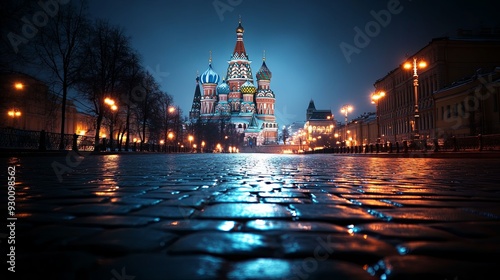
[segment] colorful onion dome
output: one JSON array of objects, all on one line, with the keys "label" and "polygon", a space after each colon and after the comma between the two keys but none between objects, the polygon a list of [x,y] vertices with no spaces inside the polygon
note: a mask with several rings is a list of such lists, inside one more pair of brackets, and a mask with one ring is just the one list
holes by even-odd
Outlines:
[{"label": "colorful onion dome", "polygon": [[202,74],[200,78],[200,82],[203,84],[212,83],[212,84],[216,84],[220,81],[220,77],[212,68],[212,67],[210,62],[208,69]]},{"label": "colorful onion dome", "polygon": [[264,60],[262,65],[258,72],[257,71],[256,76],[257,80],[271,80],[272,76],[272,74],[270,70],[268,68]]},{"label": "colorful onion dome", "polygon": [[243,84],[242,84],[240,88],[240,92],[243,94],[254,94],[256,92],[256,88],[253,84],[253,83],[248,80]]},{"label": "colorful onion dome", "polygon": [[217,93],[220,94],[229,94],[230,90],[229,86],[224,79],[221,84],[217,86]]}]

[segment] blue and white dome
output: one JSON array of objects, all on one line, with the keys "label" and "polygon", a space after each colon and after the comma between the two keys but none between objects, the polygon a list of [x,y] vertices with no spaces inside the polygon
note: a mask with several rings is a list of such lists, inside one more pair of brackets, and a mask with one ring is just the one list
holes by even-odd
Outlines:
[{"label": "blue and white dome", "polygon": [[220,80],[220,76],[214,71],[213,70],[211,64],[209,64],[209,66],[207,70],[202,74],[200,78],[200,82],[203,84],[211,83],[213,84],[217,84]]},{"label": "blue and white dome", "polygon": [[229,86],[224,79],[220,85],[218,85],[217,89],[217,93],[220,94],[229,94],[230,90]]}]

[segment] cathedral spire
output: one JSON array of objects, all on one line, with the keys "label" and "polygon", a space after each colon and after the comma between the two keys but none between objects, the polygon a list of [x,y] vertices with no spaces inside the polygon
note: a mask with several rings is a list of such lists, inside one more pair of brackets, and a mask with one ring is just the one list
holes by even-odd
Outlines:
[{"label": "cathedral spire", "polygon": [[191,121],[196,121],[196,119],[200,117],[201,101],[201,93],[199,81],[200,81],[199,73],[197,70],[196,79],[196,85],[193,100],[192,107],[189,114]]},{"label": "cathedral spire", "polygon": [[238,26],[236,29],[237,37],[237,41],[234,50],[233,54],[233,58],[241,58],[249,60],[248,59],[248,55],[247,55],[243,41],[243,37],[244,29],[241,24],[241,17],[240,17]]}]

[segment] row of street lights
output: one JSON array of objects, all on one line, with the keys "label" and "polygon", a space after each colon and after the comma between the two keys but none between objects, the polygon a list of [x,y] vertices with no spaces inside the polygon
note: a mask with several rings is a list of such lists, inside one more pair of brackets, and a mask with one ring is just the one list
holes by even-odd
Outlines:
[{"label": "row of street lights", "polygon": [[[414,108],[413,125],[412,127],[414,140],[420,139],[418,124],[419,115],[418,94],[418,69],[423,69],[427,67],[426,61],[413,58],[412,62],[407,62],[402,65],[404,69],[413,71],[414,100]],[[372,93],[371,98],[371,103],[376,105],[377,132],[377,143],[380,143],[381,137],[380,130],[380,126],[379,103],[380,99],[384,98],[386,94],[384,91],[380,91]],[[342,105],[340,112],[345,115],[345,125],[347,126],[348,119],[348,115],[354,108],[350,105]],[[345,140],[347,140],[347,128],[345,136]]]}]

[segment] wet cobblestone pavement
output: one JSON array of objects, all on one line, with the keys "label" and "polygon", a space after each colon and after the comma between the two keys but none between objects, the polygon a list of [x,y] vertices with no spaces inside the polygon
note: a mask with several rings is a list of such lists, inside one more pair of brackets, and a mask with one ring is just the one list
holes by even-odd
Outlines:
[{"label": "wet cobblestone pavement", "polygon": [[[15,273],[7,271],[9,279],[104,279],[108,280],[193,279],[490,279],[500,264],[500,159],[458,159],[380,158],[322,155],[220,154],[201,154],[111,155],[74,157],[70,154],[66,157],[32,157],[3,159],[3,186],[7,185],[7,166],[15,166],[16,189],[15,198]],[[8,235],[12,236],[12,229],[4,228],[0,233],[3,259],[9,259]],[[7,187],[1,194],[4,207],[2,211],[7,212]]]}]

